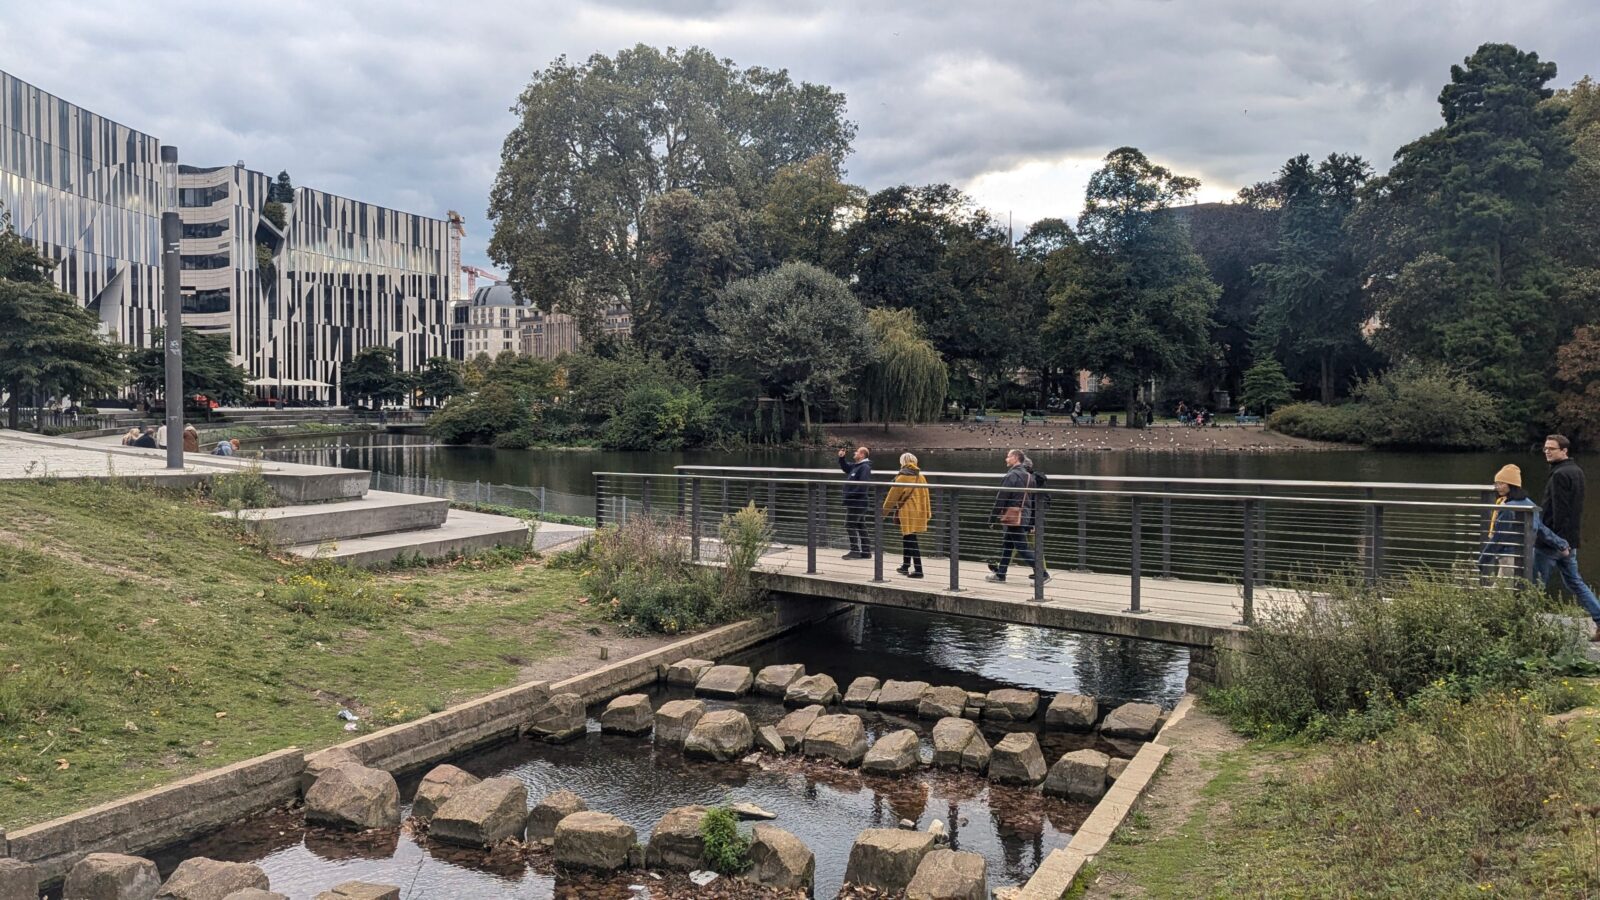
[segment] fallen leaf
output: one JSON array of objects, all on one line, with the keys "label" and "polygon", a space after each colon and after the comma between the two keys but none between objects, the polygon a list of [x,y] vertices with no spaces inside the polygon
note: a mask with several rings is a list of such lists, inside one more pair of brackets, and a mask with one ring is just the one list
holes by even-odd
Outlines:
[{"label": "fallen leaf", "polygon": [[70,766],[69,761],[65,758],[59,758],[55,760],[56,764],[56,771],[62,771],[67,770]]},{"label": "fallen leaf", "polygon": [[15,776],[15,780],[22,783],[29,783],[30,779],[26,776],[20,775]]},{"label": "fallen leaf", "polygon": [[228,713],[225,711],[219,711],[215,713],[215,718],[220,720],[227,717]]}]

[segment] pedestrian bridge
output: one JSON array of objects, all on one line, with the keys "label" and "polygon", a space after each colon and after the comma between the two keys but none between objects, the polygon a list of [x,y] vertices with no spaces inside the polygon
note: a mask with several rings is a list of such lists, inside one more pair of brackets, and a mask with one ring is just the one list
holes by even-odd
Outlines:
[{"label": "pedestrian bridge", "polygon": [[[1486,485],[1373,483],[1050,475],[1047,488],[1033,490],[1038,526],[1026,537],[1036,554],[1033,572],[1014,561],[1004,584],[984,580],[1000,553],[1002,531],[990,523],[1000,475],[924,472],[934,514],[921,540],[925,578],[918,580],[896,573],[902,554],[898,525],[875,514],[870,521],[871,559],[842,559],[847,543],[842,477],[834,470],[700,467],[681,466],[673,474],[596,473],[597,520],[617,525],[645,515],[681,527],[695,560],[714,564],[722,558],[718,531],[725,516],[750,503],[765,511],[774,539],[758,568],[769,591],[1195,646],[1240,646],[1249,624],[1303,598],[1330,577],[1353,577],[1381,584],[1419,571],[1452,572],[1476,583],[1478,555],[1493,502]],[[1502,562],[1506,574],[1531,571],[1531,545]],[[890,472],[869,485],[878,511],[893,479]]]}]

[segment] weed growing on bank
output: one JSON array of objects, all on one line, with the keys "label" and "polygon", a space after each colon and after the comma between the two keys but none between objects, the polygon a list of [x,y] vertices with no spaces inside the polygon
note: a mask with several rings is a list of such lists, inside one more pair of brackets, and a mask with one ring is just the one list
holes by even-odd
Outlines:
[{"label": "weed growing on bank", "polygon": [[326,560],[316,560],[306,571],[286,576],[265,590],[263,596],[268,603],[286,611],[309,617],[368,623],[378,621],[393,612],[424,605],[424,601],[409,589],[384,582],[365,570],[342,566]]},{"label": "weed growing on bank", "polygon": [[705,859],[709,868],[724,875],[732,876],[743,872],[749,865],[750,841],[739,833],[737,815],[727,806],[720,806],[709,809],[701,821],[701,832],[705,849]]},{"label": "weed growing on bank", "polygon": [[1301,589],[1294,601],[1257,605],[1257,622],[1247,635],[1246,653],[1231,658],[1227,687],[1210,692],[1207,699],[1242,733],[1260,737],[1290,736],[1368,738],[1391,728],[1414,700],[1424,694],[1468,698],[1496,690],[1529,687],[1577,662],[1572,632],[1548,615],[1556,608],[1542,591],[1511,586],[1469,587],[1460,580],[1418,574],[1398,583],[1375,587],[1352,575]]},{"label": "weed growing on bank", "polygon": [[221,509],[236,512],[246,509],[256,509],[281,505],[281,500],[264,477],[259,461],[252,461],[249,465],[230,473],[217,475],[210,482],[205,492],[207,497]]}]

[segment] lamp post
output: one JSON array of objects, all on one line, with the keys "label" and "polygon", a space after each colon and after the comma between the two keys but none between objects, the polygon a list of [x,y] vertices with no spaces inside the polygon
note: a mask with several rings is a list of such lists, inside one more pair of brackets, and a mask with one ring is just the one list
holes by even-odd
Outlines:
[{"label": "lamp post", "polygon": [[182,317],[180,283],[181,275],[181,219],[178,210],[178,155],[176,147],[163,145],[160,149],[160,162],[163,186],[163,209],[161,219],[162,263],[162,298],[165,311],[165,417],[168,433],[166,464],[167,469],[183,469],[183,458]]}]

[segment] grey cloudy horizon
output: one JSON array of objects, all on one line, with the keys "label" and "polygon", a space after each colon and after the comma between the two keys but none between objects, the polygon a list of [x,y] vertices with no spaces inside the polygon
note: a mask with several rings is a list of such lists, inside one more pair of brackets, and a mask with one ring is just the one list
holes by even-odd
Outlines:
[{"label": "grey cloudy horizon", "polygon": [[741,66],[785,67],[795,79],[827,84],[845,94],[858,134],[847,165],[850,180],[871,190],[902,183],[949,182],[965,189],[1002,221],[1011,215],[1019,227],[1044,216],[1077,217],[1087,176],[1110,149],[1131,144],[1178,172],[1202,179],[1201,200],[1222,199],[1272,174],[1290,155],[1356,152],[1383,171],[1396,148],[1440,124],[1436,97],[1451,67],[1485,41],[1510,42],[1558,63],[1557,87],[1600,72],[1600,5],[1573,0],[1257,4],[1240,0],[957,4],[909,0],[856,4],[802,0],[580,0],[576,2],[253,2],[67,0],[27,6],[12,0],[0,23],[0,68],[64,99],[179,146],[185,163],[289,171],[297,184],[440,218],[453,208],[467,219],[463,261],[488,268],[485,208],[516,98],[533,73],[563,54],[574,61],[643,43],[664,46],[701,45]]}]

